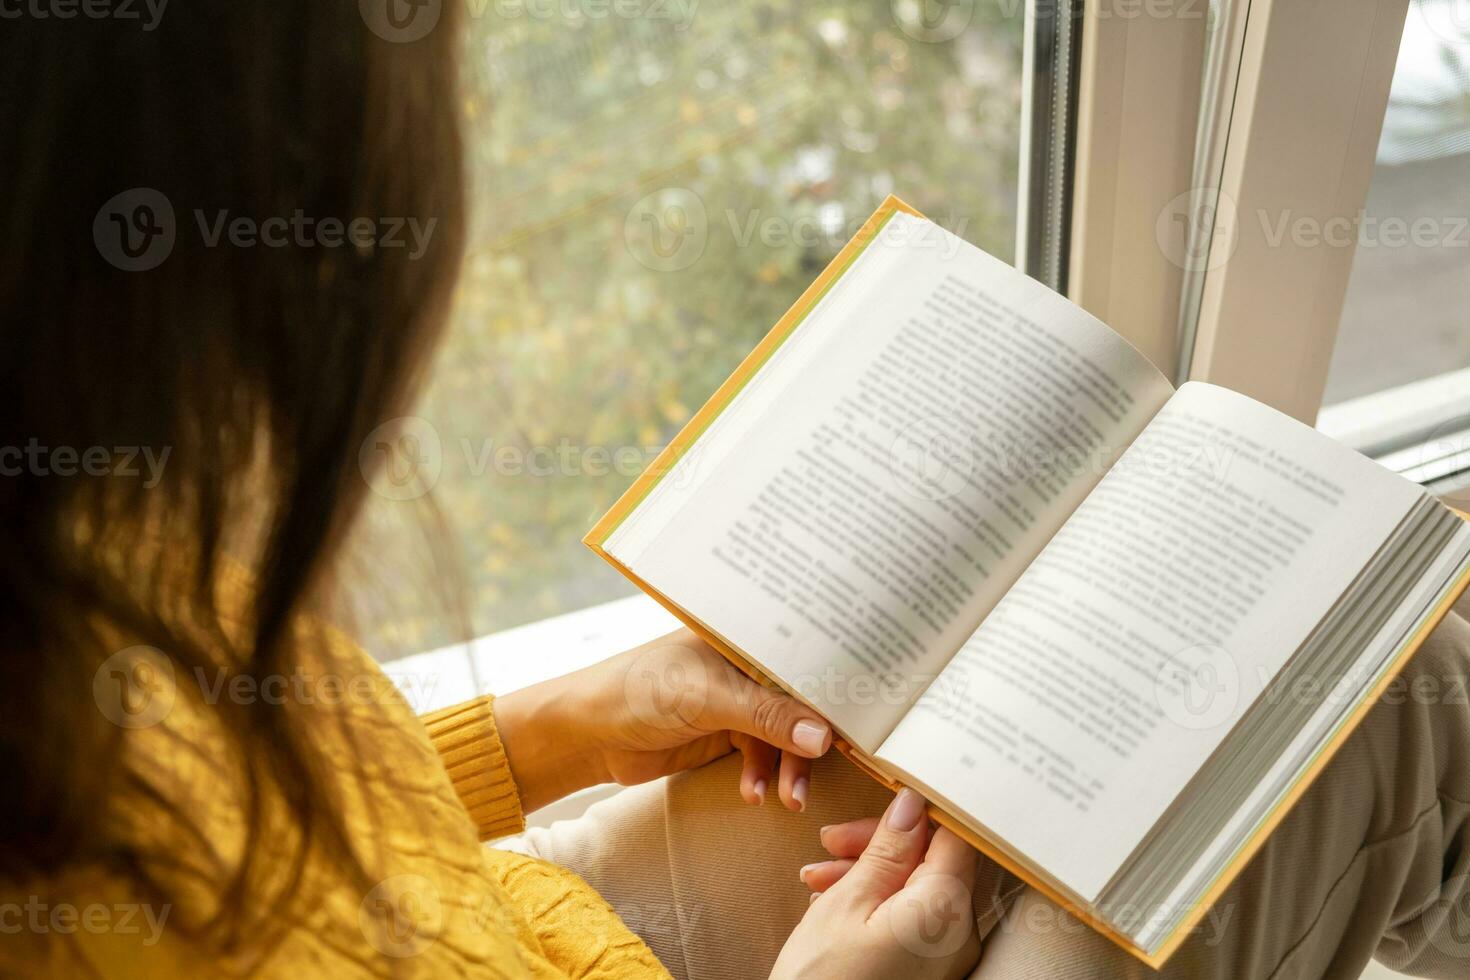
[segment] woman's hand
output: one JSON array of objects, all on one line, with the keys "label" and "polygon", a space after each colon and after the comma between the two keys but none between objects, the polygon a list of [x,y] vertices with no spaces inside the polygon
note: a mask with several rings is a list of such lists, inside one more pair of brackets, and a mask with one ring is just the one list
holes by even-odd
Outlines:
[{"label": "woman's hand", "polygon": [[790,809],[804,809],[809,791],[810,759],[823,755],[831,743],[830,727],[811,710],[781,692],[766,689],[745,676],[688,630],[681,630],[586,669],[495,699],[495,719],[527,813],[581,788],[603,782],[638,783],[704,764],[737,749],[745,756],[739,792],[749,803],[762,803],[779,768],[778,796]]},{"label": "woman's hand", "polygon": [[980,949],[971,899],[977,868],[977,855],[966,843],[945,828],[930,831],[923,798],[908,788],[897,795],[883,817],[823,828],[822,843],[835,859],[802,868],[802,879],[814,892],[811,907],[786,942],[772,973],[772,980],[824,980],[903,977],[907,980],[947,980],[968,975],[978,961]]}]

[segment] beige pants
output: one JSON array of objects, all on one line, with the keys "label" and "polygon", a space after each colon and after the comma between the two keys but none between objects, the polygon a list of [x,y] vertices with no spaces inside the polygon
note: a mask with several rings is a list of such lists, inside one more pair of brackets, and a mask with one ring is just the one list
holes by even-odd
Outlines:
[{"label": "beige pants", "polygon": [[[1426,643],[1405,673],[1404,684],[1377,706],[1165,970],[1164,976],[1199,978],[1357,978],[1373,955],[1393,969],[1426,976],[1470,977],[1470,706],[1466,702],[1470,657],[1470,625],[1452,614]],[[825,858],[816,836],[819,826],[882,812],[889,795],[834,753],[816,766],[807,813],[789,813],[774,799],[757,809],[738,799],[736,758],[627,791],[591,808],[584,817],[526,833],[507,845],[573,869],[604,895],[677,978],[765,978],[786,936],[807,909],[807,892],[796,876],[801,865]],[[977,978],[1146,977],[1153,973],[987,860],[974,901],[984,941]]]}]

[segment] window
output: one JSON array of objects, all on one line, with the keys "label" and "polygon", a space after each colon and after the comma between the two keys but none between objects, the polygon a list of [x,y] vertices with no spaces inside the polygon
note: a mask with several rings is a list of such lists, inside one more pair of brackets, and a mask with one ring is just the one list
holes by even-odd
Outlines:
[{"label": "window", "polygon": [[[491,632],[631,593],[632,588],[582,547],[579,539],[826,264],[887,193],[899,194],[947,228],[1005,259],[1015,255],[1024,37],[1022,4],[919,0],[685,3],[601,4],[469,4],[467,131],[474,208],[470,246],[452,320],[414,426],[449,543],[463,556],[471,628]],[[420,601],[404,588],[389,609],[365,610],[359,624],[371,648],[384,660],[458,640],[437,603]],[[376,498],[368,516],[377,553],[409,555],[422,507]]]},{"label": "window", "polygon": [[1324,399],[1327,405],[1470,366],[1470,199],[1470,20],[1459,0],[1417,0],[1409,9],[1369,193],[1357,239],[1352,271]]},{"label": "window", "polygon": [[1356,249],[1318,425],[1440,492],[1451,493],[1470,483],[1470,262],[1470,15],[1470,8],[1458,0],[1415,0],[1408,12],[1366,203],[1355,235]]}]

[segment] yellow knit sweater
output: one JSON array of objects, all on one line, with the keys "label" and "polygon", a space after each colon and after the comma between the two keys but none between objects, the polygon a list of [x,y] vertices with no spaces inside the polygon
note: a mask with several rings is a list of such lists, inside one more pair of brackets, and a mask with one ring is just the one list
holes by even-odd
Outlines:
[{"label": "yellow knit sweater", "polygon": [[[340,634],[318,629],[318,642],[291,677],[244,693],[220,688],[215,674],[170,674],[166,663],[150,677],[147,709],[124,717],[125,735],[127,763],[185,808],[200,835],[163,819],[144,793],[99,803],[99,818],[117,822],[144,853],[159,855],[148,866],[172,897],[166,905],[142,902],[127,875],[81,867],[58,880],[0,884],[0,976],[204,977],[241,974],[309,980],[319,977],[668,977],[666,971],[601,898],[573,873],[537,860],[487,848],[482,842],[523,828],[519,798],[496,730],[489,696],[419,718],[371,660]],[[373,887],[358,886],[314,850],[280,933],[262,957],[223,960],[190,941],[175,924],[209,911],[227,872],[246,846],[241,810],[243,774],[232,768],[211,698],[253,696],[311,699],[317,746],[341,776],[337,780],[353,845],[369,869]],[[287,863],[269,838],[255,842],[268,866]],[[98,706],[110,717],[107,682],[98,682]],[[135,676],[140,653],[121,665]]]}]

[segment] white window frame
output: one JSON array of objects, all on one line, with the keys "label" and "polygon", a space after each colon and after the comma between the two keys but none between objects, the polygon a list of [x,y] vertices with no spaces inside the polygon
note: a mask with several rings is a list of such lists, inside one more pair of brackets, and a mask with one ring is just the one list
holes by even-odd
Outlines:
[{"label": "white window frame", "polygon": [[1329,17],[1324,6],[1291,0],[1251,0],[1219,189],[1225,205],[1218,212],[1235,223],[1214,236],[1214,248],[1233,249],[1227,260],[1208,262],[1189,362],[1189,376],[1235,388],[1311,424],[1320,409],[1355,250],[1275,235],[1284,216],[1312,218],[1319,228],[1331,221],[1351,221],[1365,205],[1409,0],[1334,0]]},{"label": "white window frame", "polygon": [[1077,124],[1075,172],[1067,295],[1125,336],[1159,368],[1172,375],[1178,356],[1178,317],[1184,270],[1159,247],[1155,225],[1170,201],[1190,189],[1208,25],[1206,0],[1179,0],[1171,6],[1127,0],[1088,0],[1084,13]]},{"label": "white window frame", "polygon": [[[1409,0],[1335,0],[1330,8],[1297,0],[1216,0],[1208,19],[1198,16],[1201,1],[1088,0],[1082,58],[1069,296],[1116,328],[1177,380],[1206,380],[1237,389],[1311,424],[1319,411],[1355,249],[1274,240],[1280,216],[1351,220],[1365,204]],[[1165,254],[1158,228],[1180,196],[1193,194],[1217,222],[1190,222],[1197,240],[1186,256]]]}]

